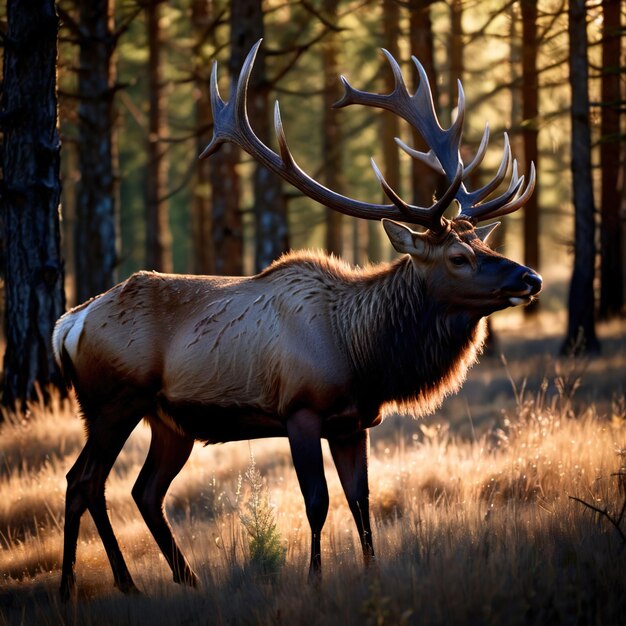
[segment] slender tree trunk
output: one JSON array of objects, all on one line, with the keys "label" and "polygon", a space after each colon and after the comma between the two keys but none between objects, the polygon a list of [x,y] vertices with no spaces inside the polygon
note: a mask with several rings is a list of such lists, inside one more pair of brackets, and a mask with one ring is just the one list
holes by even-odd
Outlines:
[{"label": "slender tree trunk", "polygon": [[212,237],[214,249],[214,272],[219,275],[241,275],[243,271],[243,234],[241,214],[239,207],[240,190],[239,179],[236,169],[239,158],[239,149],[232,143],[223,144],[218,153],[211,157],[212,162],[210,175],[211,185],[212,211]]},{"label": "slender tree trunk", "polygon": [[567,334],[561,351],[566,354],[583,353],[597,353],[600,349],[595,330],[595,311],[594,278],[596,249],[595,244],[595,214],[591,170],[591,146],[589,112],[587,42],[585,0],[569,0],[569,61],[571,93],[572,153],[571,162],[575,216],[575,257],[569,297],[569,317]]},{"label": "slender tree trunk", "polygon": [[451,0],[450,9],[450,35],[449,39],[450,61],[450,71],[448,85],[449,122],[451,123],[453,118],[453,112],[457,104],[457,80],[462,80],[464,71],[463,56],[464,51],[463,38],[463,26],[462,22],[463,14],[463,4],[462,0]]},{"label": "slender tree trunk", "polygon": [[[537,66],[538,43],[537,22],[538,9],[536,0],[521,0],[523,42],[522,53],[522,114],[523,118],[522,131],[524,146],[524,160],[527,171],[532,161],[539,168],[538,133],[538,100],[539,92]],[[527,266],[539,269],[540,265],[539,246],[539,215],[538,192],[536,189],[524,206],[524,261]],[[526,316],[538,312],[538,299],[534,304],[524,309]]]},{"label": "slender tree trunk", "polygon": [[600,154],[601,174],[601,284],[599,313],[601,318],[609,318],[620,314],[624,305],[622,251],[622,228],[620,218],[620,194],[618,186],[620,162],[620,61],[621,51],[620,8],[621,2],[617,0],[604,0],[602,3],[603,13],[602,66],[602,105]]},{"label": "slender tree trunk", "polygon": [[162,57],[164,42],[164,34],[160,22],[163,0],[150,0],[146,7],[146,19],[148,35],[149,57],[148,67],[150,100],[149,110],[148,143],[147,147],[148,155],[146,189],[146,268],[164,272],[172,272],[172,247],[167,197],[168,187],[168,169],[167,148],[164,140],[168,134],[167,112],[165,100]]},{"label": "slender tree trunk", "polygon": [[[192,269],[195,274],[214,274],[213,244],[211,237],[212,223],[210,194],[210,182],[212,159],[197,159],[191,210],[191,233],[193,254]],[[210,24],[212,17],[212,0],[192,0],[192,22],[195,38],[195,44],[193,70],[197,96],[196,105],[197,153],[199,154],[212,138],[210,130],[212,119],[209,92],[209,79],[210,63],[202,53],[202,48],[209,33]]]},{"label": "slender tree trunk", "polygon": [[[322,126],[322,179],[325,185],[338,193],[342,193],[342,159],[343,155],[341,126],[340,120],[344,112],[332,109],[332,105],[340,99],[342,92],[338,78],[337,55],[337,37],[335,31],[330,31],[323,42],[322,53],[322,71],[324,83]],[[328,252],[341,255],[343,251],[343,215],[337,211],[326,209],[326,236],[325,247]],[[333,0],[324,0],[323,7],[325,16],[333,25],[337,19],[337,2]]]},{"label": "slender tree trunk", "polygon": [[[410,0],[409,4],[410,16],[409,24],[410,32],[410,45],[411,53],[421,62],[428,76],[436,111],[439,109],[438,87],[434,63],[434,47],[432,25],[430,13],[432,0]],[[412,159],[412,180],[413,202],[420,206],[428,206],[432,201],[433,194],[443,182],[443,178],[432,169],[416,159]],[[415,148],[421,151],[427,151],[428,147],[419,133],[413,129],[412,134]],[[414,85],[417,89],[419,79],[417,70],[412,63],[412,68]]]},{"label": "slender tree trunk", "polygon": [[79,4],[80,16],[80,65],[78,75],[78,89],[80,101],[78,110],[79,124],[78,164],[81,175],[77,190],[74,242],[76,295],[77,302],[82,302],[108,289],[115,284],[118,253],[117,147],[115,139],[113,100],[116,76],[114,59],[115,43],[113,16],[114,0],[81,0]]},{"label": "slender tree trunk", "polygon": [[[255,236],[255,268],[259,272],[288,249],[287,207],[280,178],[258,163],[254,173],[254,214],[256,223]],[[231,5],[231,39],[233,47],[233,54],[231,58],[231,71],[234,76],[238,75],[246,55],[254,43],[264,36],[264,16],[261,0],[232,0]],[[258,52],[253,73],[249,85],[248,116],[257,136],[265,143],[269,143],[273,127],[270,123],[269,91],[270,87],[266,74],[265,48],[261,47]]]},{"label": "slender tree trunk", "polygon": [[4,271],[6,307],[5,324],[6,348],[4,359],[3,401],[4,406],[24,408],[25,402],[37,396],[38,387],[48,399],[47,385],[61,383],[51,350],[51,336],[55,321],[64,311],[63,268],[60,252],[59,204],[61,187],[59,178],[60,146],[57,123],[56,71],[58,19],[53,0],[8,0],[2,92],[0,118],[3,124],[2,167],[3,175],[1,203],[6,246]]},{"label": "slender tree trunk", "polygon": [[[394,138],[400,136],[399,117],[383,111],[380,116],[381,124],[381,139],[385,178],[391,187],[401,196],[401,187],[400,161],[398,148]],[[399,59],[399,49],[398,42],[400,11],[398,3],[394,0],[383,0],[382,5],[383,45],[394,58]],[[382,251],[380,231],[380,224],[376,221],[368,221],[368,256],[372,262],[382,261]],[[384,82],[383,93],[390,93],[394,88],[394,78],[385,58],[382,63],[381,76],[382,74]],[[387,196],[383,194],[382,203],[388,202]]]},{"label": "slender tree trunk", "polygon": [[[236,168],[239,161],[240,149],[234,144],[228,143],[221,146],[220,150],[211,157],[211,193],[213,214],[212,233],[215,261],[215,273],[222,275],[241,275],[243,271],[243,227],[240,206],[240,189],[239,178]],[[242,8],[239,2],[231,2],[231,20],[229,68],[232,82],[238,78],[245,56],[249,50],[247,39],[243,38],[238,26]]]}]

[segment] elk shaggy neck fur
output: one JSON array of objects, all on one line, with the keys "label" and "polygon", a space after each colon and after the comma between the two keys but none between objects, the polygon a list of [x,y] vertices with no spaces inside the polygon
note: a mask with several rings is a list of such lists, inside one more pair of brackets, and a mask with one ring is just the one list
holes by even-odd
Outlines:
[{"label": "elk shaggy neck fur", "polygon": [[273,264],[259,278],[275,276],[301,302],[318,297],[325,291],[336,340],[346,354],[353,369],[355,386],[360,392],[359,403],[363,408],[375,410],[383,404],[387,410],[421,416],[432,412],[441,405],[443,399],[460,388],[470,367],[474,364],[483,347],[486,326],[485,319],[472,319],[464,312],[446,310],[437,301],[428,298],[427,283],[408,255],[391,263],[362,268],[354,268],[336,257],[306,251],[289,253]]}]

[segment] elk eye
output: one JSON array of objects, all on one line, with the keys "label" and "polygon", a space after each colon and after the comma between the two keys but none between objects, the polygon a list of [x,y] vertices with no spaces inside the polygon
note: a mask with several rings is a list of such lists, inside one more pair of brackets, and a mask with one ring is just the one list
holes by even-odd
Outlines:
[{"label": "elk eye", "polygon": [[450,258],[451,261],[454,266],[461,267],[469,264],[468,258],[463,255],[457,255]]}]

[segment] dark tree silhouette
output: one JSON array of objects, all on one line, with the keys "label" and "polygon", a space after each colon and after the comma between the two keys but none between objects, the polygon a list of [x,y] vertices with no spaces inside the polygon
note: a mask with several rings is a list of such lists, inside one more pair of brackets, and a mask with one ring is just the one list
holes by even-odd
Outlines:
[{"label": "dark tree silhouette", "polygon": [[[215,272],[221,275],[241,275],[243,271],[243,232],[242,215],[240,207],[240,189],[239,178],[236,168],[239,161],[240,148],[230,143],[221,146],[218,152],[211,156],[212,238],[213,236]],[[244,8],[239,1],[231,2],[230,31],[230,53],[228,66],[232,81],[238,77],[246,54],[250,47],[251,40],[243,37],[238,28],[240,13]]]},{"label": "dark tree silhouette", "polygon": [[80,51],[80,62],[78,72],[79,121],[78,166],[81,174],[76,193],[76,218],[74,238],[76,301],[82,302],[108,289],[115,284],[118,252],[117,150],[113,104],[116,76],[114,57],[116,37],[114,30],[114,0],[79,0],[78,5],[80,17],[76,29]]},{"label": "dark tree silhouette", "polygon": [[[203,54],[203,46],[215,27],[215,17],[212,13],[212,0],[193,0],[191,9],[192,13],[192,24],[194,31],[193,76],[196,86],[196,115],[197,155],[201,152],[211,139],[211,128],[212,118],[209,94],[209,80],[210,62]],[[192,269],[195,274],[214,274],[214,266],[213,243],[211,239],[212,221],[209,187],[212,159],[197,159],[191,210],[191,235],[193,254]]]},{"label": "dark tree silhouette", "polygon": [[602,4],[603,16],[602,61],[602,88],[601,137],[600,154],[601,176],[601,282],[599,314],[603,318],[609,318],[621,313],[624,302],[623,282],[624,274],[622,255],[622,227],[620,217],[620,193],[618,187],[620,163],[620,108],[621,104],[620,89],[621,33],[620,22],[621,2],[617,0],[604,0]]},{"label": "dark tree silhouette", "polygon": [[[387,182],[398,194],[402,196],[399,151],[394,139],[400,135],[399,117],[383,110],[380,114],[381,126],[381,143],[384,175]],[[400,8],[396,0],[382,0],[382,38],[383,46],[396,59],[400,58],[398,40],[400,16]],[[382,261],[381,230],[378,220],[368,221],[368,256],[370,261]],[[395,81],[386,58],[382,58],[381,75],[383,79],[383,86],[382,93],[390,93],[394,90]],[[381,202],[387,202],[388,198],[384,193],[381,197]]]},{"label": "dark tree silhouette", "polygon": [[[434,0],[410,0],[408,5],[409,11],[409,27],[410,51],[420,62],[424,67],[430,82],[435,109],[439,111],[439,93],[434,62],[434,42],[431,15],[431,7]],[[417,205],[428,205],[434,192],[442,181],[443,177],[437,174],[433,169],[416,159],[411,159],[413,202]],[[425,142],[417,131],[412,131],[414,146],[417,150],[424,151],[428,150]],[[414,87],[416,88],[419,80],[416,67],[412,64],[412,68]]]},{"label": "dark tree silhouette", "polygon": [[[532,161],[538,169],[539,165],[538,137],[539,91],[537,64],[537,58],[539,47],[537,24],[538,11],[537,0],[521,0],[521,7],[523,41],[522,52],[522,133],[524,149],[524,161],[527,169]],[[539,249],[539,218],[538,191],[536,190],[527,201],[524,207],[524,262],[527,266],[539,269],[540,262]],[[529,307],[525,307],[524,312],[527,316],[538,311],[538,300]]]},{"label": "dark tree silhouette", "polygon": [[[274,174],[261,165],[256,165],[253,180],[254,193],[255,239],[255,270],[259,271],[266,267],[275,259],[288,250],[287,206],[280,179]],[[233,43],[233,52],[231,58],[231,72],[237,76],[247,53],[254,43],[264,36],[264,18],[262,0],[232,0],[231,5],[231,39]],[[269,98],[270,84],[267,77],[265,57],[266,47],[262,46],[259,50],[250,82],[251,96],[248,101],[248,115],[256,134],[266,144],[273,134],[273,129]]]},{"label": "dark tree silhouette", "polygon": [[449,7],[450,17],[449,51],[450,67],[448,86],[448,107],[449,117],[448,122],[452,122],[453,109],[456,107],[457,99],[457,80],[462,80],[464,69],[463,57],[464,53],[463,38],[463,0],[451,0]]},{"label": "dark tree silhouette", "polygon": [[6,307],[5,322],[6,350],[4,358],[3,402],[5,406],[23,408],[27,400],[36,397],[39,388],[47,399],[47,384],[60,382],[51,349],[51,333],[56,320],[64,311],[63,270],[60,254],[59,202],[61,187],[59,177],[60,142],[57,127],[56,73],[58,18],[53,0],[8,0],[0,120],[3,126],[2,163],[3,176],[1,195],[5,248],[4,270]]},{"label": "dark tree silhouette", "polygon": [[[322,125],[321,131],[322,137],[322,179],[325,185],[338,193],[342,193],[342,134],[340,122],[342,111],[332,109],[332,105],[340,99],[342,95],[341,85],[338,79],[339,72],[337,64],[338,48],[336,31],[331,28],[322,44],[322,70],[324,83]],[[343,214],[327,208],[326,213],[326,236],[325,247],[328,252],[341,255],[343,251]],[[324,14],[330,24],[335,24],[338,18],[337,13],[338,3],[334,0],[324,0],[323,4]]]},{"label": "dark tree silhouette", "polygon": [[164,34],[160,19],[163,0],[149,0],[146,6],[146,19],[149,53],[148,67],[149,95],[149,113],[147,147],[148,157],[146,183],[146,269],[167,272],[172,272],[172,247],[167,196],[168,191],[168,169],[167,146],[164,140],[168,133],[167,111],[165,104],[163,69]]},{"label": "dark tree silhouette", "polygon": [[571,117],[572,129],[571,162],[575,219],[574,267],[570,287],[568,307],[569,316],[567,334],[561,351],[566,354],[581,353],[596,353],[600,351],[600,345],[596,336],[595,325],[594,273],[596,252],[595,239],[595,214],[591,170],[591,145],[589,115],[587,40],[585,0],[570,0],[568,12],[569,20],[569,80],[571,87]]}]

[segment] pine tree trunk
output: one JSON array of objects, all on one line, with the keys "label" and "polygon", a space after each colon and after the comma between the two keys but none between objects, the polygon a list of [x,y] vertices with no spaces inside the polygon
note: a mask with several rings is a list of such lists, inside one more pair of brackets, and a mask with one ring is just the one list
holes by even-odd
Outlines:
[{"label": "pine tree trunk", "polygon": [[167,196],[168,188],[168,169],[167,148],[164,140],[168,134],[167,112],[165,102],[162,56],[164,41],[164,36],[160,21],[163,0],[150,0],[146,7],[146,19],[149,51],[148,74],[150,99],[147,149],[148,155],[146,189],[146,269],[167,272],[172,272],[172,247]]},{"label": "pine tree trunk", "polygon": [[[434,63],[434,47],[432,25],[430,14],[432,0],[410,0],[409,4],[410,16],[409,24],[410,32],[410,51],[422,64],[428,76],[436,111],[439,107],[438,87]],[[411,159],[413,202],[419,206],[428,206],[432,201],[433,195],[443,181],[441,176],[431,168],[416,159]],[[425,141],[417,131],[412,131],[414,146],[419,151],[428,151]],[[417,70],[412,63],[412,68],[414,85],[416,89],[419,80]]]},{"label": "pine tree trunk", "polygon": [[8,0],[1,109],[4,138],[2,149],[2,163],[3,175],[1,200],[5,234],[5,264],[4,269],[6,307],[5,314],[6,348],[4,359],[3,402],[5,406],[23,408],[26,401],[36,397],[39,388],[46,400],[48,396],[47,385],[61,383],[51,350],[51,336],[55,321],[64,311],[63,268],[60,252],[59,202],[61,187],[59,178],[60,146],[57,124],[56,70],[58,19],[53,0]]},{"label": "pine tree trunk", "polygon": [[[253,181],[254,193],[255,239],[255,270],[260,271],[281,255],[288,250],[287,208],[280,178],[260,164],[256,164]],[[246,55],[255,42],[264,37],[264,17],[261,0],[232,0],[231,5],[231,38],[233,46],[233,55],[231,59],[231,71],[234,76],[238,75]],[[265,47],[261,46],[257,54],[254,70],[249,83],[248,116],[256,135],[266,144],[270,143],[273,127],[270,122],[269,90],[270,86],[266,76]]]},{"label": "pine tree trunk", "polygon": [[[213,242],[211,237],[212,225],[210,194],[210,178],[213,159],[197,159],[191,210],[191,234],[193,255],[192,264],[192,271],[197,274],[214,274]],[[210,23],[212,18],[212,0],[193,0],[191,10],[195,38],[194,65],[194,77],[197,92],[196,113],[197,153],[201,152],[211,139],[211,128],[212,118],[209,93],[209,73],[211,65],[202,53],[202,46],[209,34]]]},{"label": "pine tree trunk", "polygon": [[[383,172],[386,180],[389,184],[400,196],[402,195],[401,184],[399,151],[394,138],[400,136],[399,117],[387,112],[382,112],[380,116],[381,124],[381,141],[384,167]],[[382,7],[383,45],[395,59],[399,59],[398,35],[399,31],[399,4],[394,0],[383,0]],[[371,262],[382,261],[381,231],[379,223],[371,220],[368,224],[368,255]],[[383,58],[381,73],[384,82],[383,93],[389,93],[393,91],[395,84],[394,79],[387,60]],[[384,203],[388,202],[387,196],[383,194],[380,200]]]},{"label": "pine tree trunk", "polygon": [[[221,146],[218,152],[211,158],[212,237],[214,248],[215,273],[221,275],[241,275],[243,271],[243,227],[240,206],[240,189],[239,178],[236,168],[239,161],[240,149],[234,144],[228,143]],[[239,13],[242,8],[238,2],[231,2],[230,56],[228,65],[232,82],[238,78],[245,56],[250,49],[245,47],[247,41],[241,41],[238,27]]]},{"label": "pine tree trunk", "polygon": [[457,79],[462,81],[464,72],[463,55],[464,50],[463,41],[463,5],[462,0],[452,0],[450,6],[450,34],[449,41],[450,71],[448,85],[448,94],[449,122],[452,123],[454,110],[457,106],[458,94]]},{"label": "pine tree trunk", "polygon": [[[521,5],[523,41],[522,54],[522,113],[523,119],[522,132],[524,147],[524,158],[526,170],[528,170],[532,161],[538,169],[539,165],[538,138],[538,98],[539,94],[537,64],[538,45],[537,18],[538,11],[537,0],[522,0]],[[539,248],[539,216],[538,193],[536,189],[524,206],[524,261],[526,265],[538,270],[540,265]],[[538,312],[538,299],[532,305],[523,309],[526,316]]]},{"label": "pine tree trunk", "polygon": [[239,148],[230,142],[221,146],[219,151],[211,157],[211,170],[210,174],[212,207],[212,238],[214,250],[214,272],[219,275],[243,275],[243,228],[239,204],[240,192],[239,179],[236,169],[239,159]]},{"label": "pine tree trunk", "polygon": [[[324,81],[322,127],[322,180],[327,187],[342,194],[342,158],[343,154],[342,137],[340,121],[342,114],[341,110],[332,109],[332,105],[341,98],[342,90],[338,79],[337,56],[337,37],[334,31],[329,32],[322,45],[322,72]],[[325,247],[328,252],[340,256],[343,251],[343,215],[337,211],[326,208],[326,236]],[[325,16],[333,25],[337,19],[337,2],[333,0],[324,0],[323,7]]]},{"label": "pine tree trunk", "polygon": [[601,169],[601,284],[599,313],[601,318],[608,318],[621,314],[624,305],[622,250],[622,227],[620,219],[620,193],[618,187],[620,160],[620,59],[621,52],[620,0],[604,0],[602,4],[603,10],[602,67],[602,107],[600,157]]},{"label": "pine tree trunk", "polygon": [[117,145],[115,139],[113,101],[116,76],[114,59],[115,43],[113,20],[114,0],[81,0],[79,4],[80,16],[80,65],[78,75],[78,89],[80,102],[78,110],[79,122],[78,165],[81,175],[76,194],[76,217],[74,239],[76,302],[82,302],[108,289],[115,284],[118,259]]},{"label": "pine tree trunk", "polygon": [[569,61],[571,93],[572,152],[571,161],[575,223],[574,269],[571,281],[568,307],[569,313],[568,330],[562,349],[564,354],[583,353],[597,353],[600,349],[595,330],[594,272],[596,251],[595,246],[595,214],[591,170],[591,145],[589,115],[587,41],[585,0],[569,0]]}]

